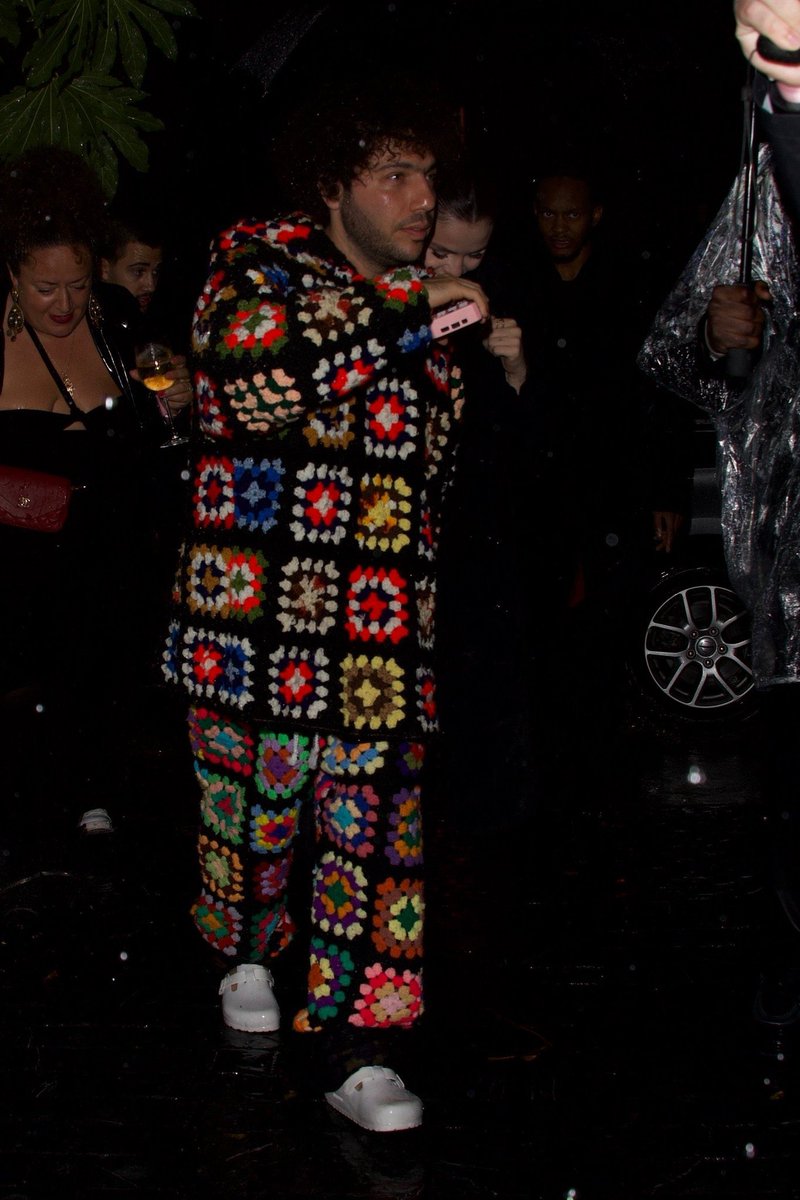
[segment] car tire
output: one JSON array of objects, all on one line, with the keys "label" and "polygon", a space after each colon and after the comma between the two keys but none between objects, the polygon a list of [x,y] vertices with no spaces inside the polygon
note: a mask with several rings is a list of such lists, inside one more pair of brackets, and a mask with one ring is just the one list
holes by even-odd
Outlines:
[{"label": "car tire", "polygon": [[749,613],[722,570],[710,568],[684,568],[664,575],[646,594],[634,625],[630,661],[642,698],[648,703],[651,715],[676,722],[728,725],[750,718],[756,710],[756,692],[751,664],[751,623]]}]

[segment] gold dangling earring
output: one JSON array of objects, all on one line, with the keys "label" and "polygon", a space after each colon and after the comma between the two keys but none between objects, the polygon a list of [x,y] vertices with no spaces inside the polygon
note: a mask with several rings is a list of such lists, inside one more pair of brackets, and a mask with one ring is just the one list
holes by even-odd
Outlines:
[{"label": "gold dangling earring", "polygon": [[89,300],[88,313],[90,321],[94,327],[98,328],[102,325],[103,319],[103,311],[100,302],[92,295]]},{"label": "gold dangling earring", "polygon": [[11,293],[12,305],[8,313],[6,333],[13,342],[24,327],[24,315],[19,302],[19,295],[18,291],[15,287]]}]

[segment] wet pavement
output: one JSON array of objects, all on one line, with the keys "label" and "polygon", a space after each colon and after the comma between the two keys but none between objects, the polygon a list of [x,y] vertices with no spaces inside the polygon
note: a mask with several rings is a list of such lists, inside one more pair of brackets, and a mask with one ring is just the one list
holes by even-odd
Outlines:
[{"label": "wet pavement", "polygon": [[[636,693],[621,687],[618,700],[584,707],[518,704],[491,730],[505,754],[475,753],[481,741],[464,706],[451,699],[451,724],[438,755],[443,798],[428,820],[429,906],[426,1019],[409,1082],[425,1099],[423,1128],[386,1136],[365,1133],[336,1115],[306,1086],[289,1037],[236,1034],[222,1026],[216,993],[219,975],[189,923],[188,908],[195,887],[194,783],[177,716],[157,686],[140,696],[129,764],[118,780],[117,832],[84,840],[52,817],[32,781],[13,793],[0,879],[0,1009],[5,1099],[0,1175],[0,1197],[307,1197],[356,1200],[489,1200],[635,1200],[640,1197],[800,1197],[798,1055],[795,1032],[756,1023],[752,1004],[776,917],[761,868],[765,818],[759,778],[759,717],[729,730],[641,720]],[[42,717],[27,709],[15,715],[22,728]]]}]

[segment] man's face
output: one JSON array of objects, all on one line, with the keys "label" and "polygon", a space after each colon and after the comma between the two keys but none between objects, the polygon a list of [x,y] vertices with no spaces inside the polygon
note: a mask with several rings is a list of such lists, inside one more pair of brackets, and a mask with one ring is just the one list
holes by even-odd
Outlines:
[{"label": "man's face", "polygon": [[395,147],[375,159],[367,170],[347,187],[341,187],[337,196],[326,200],[332,214],[328,232],[334,242],[358,271],[369,277],[418,261],[431,230],[436,200],[433,181],[435,161],[431,155],[420,155],[405,147]]},{"label": "man's face", "polygon": [[135,242],[127,242],[123,248],[121,255],[115,260],[101,258],[101,277],[103,281],[113,283],[126,288],[136,299],[142,312],[146,311],[156,290],[162,259],[162,249]]},{"label": "man's face", "polygon": [[536,193],[535,212],[538,227],[551,258],[558,263],[569,263],[578,257],[590,241],[592,231],[602,217],[602,206],[592,204],[589,188],[585,181],[566,177],[553,177],[542,181]]}]

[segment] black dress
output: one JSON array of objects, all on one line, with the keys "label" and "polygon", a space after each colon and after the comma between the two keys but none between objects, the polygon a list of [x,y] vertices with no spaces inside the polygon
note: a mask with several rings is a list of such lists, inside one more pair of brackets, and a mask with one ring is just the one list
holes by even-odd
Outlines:
[{"label": "black dress", "polygon": [[[148,488],[151,437],[143,425],[124,366],[101,332],[92,332],[119,393],[91,412],[58,413],[32,409],[0,410],[0,462],[67,475],[74,487],[68,518],[60,533],[41,533],[0,524],[0,560],[3,564],[0,594],[0,749],[7,800],[26,821],[76,824],[82,811],[99,805],[113,810],[124,783],[125,746],[135,699],[151,670],[155,679],[158,646],[151,615],[156,585],[151,575],[152,543]],[[72,428],[78,416],[84,429]]]}]

